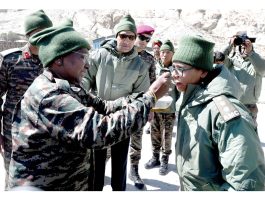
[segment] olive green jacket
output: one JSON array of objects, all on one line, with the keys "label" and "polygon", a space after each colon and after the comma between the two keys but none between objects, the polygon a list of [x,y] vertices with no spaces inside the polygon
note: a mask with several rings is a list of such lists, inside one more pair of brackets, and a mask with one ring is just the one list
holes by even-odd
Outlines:
[{"label": "olive green jacket", "polygon": [[130,52],[126,54],[119,54],[116,49],[116,40],[110,40],[105,42],[99,50],[93,51],[90,57],[89,62],[89,68],[84,78],[82,83],[84,88],[87,90],[93,89],[97,91],[97,95],[102,98],[106,100],[114,100],[120,97],[126,96],[132,93],[136,93],[149,90],[150,82],[148,68],[143,64],[145,64],[138,55],[137,51],[134,49]]},{"label": "olive green jacket", "polygon": [[[241,96],[238,91],[240,85],[226,67],[219,67],[214,70],[217,76],[208,82],[200,85],[189,85],[187,90],[183,95],[181,104],[177,106],[179,110],[177,130],[176,153],[176,160],[177,172],[180,178],[181,190],[194,190],[201,191],[224,190],[265,190],[264,186],[265,180],[265,169],[264,154],[253,121],[246,108],[237,98]],[[216,100],[222,98],[223,96],[224,100]]]},{"label": "olive green jacket", "polygon": [[243,104],[255,104],[257,103],[261,93],[262,83],[262,79],[265,75],[265,60],[258,54],[254,51],[251,52],[246,58],[242,58],[239,53],[236,52],[234,56],[230,57],[228,56],[231,51],[232,47],[231,45],[226,47],[223,51],[226,56],[225,63],[225,64],[229,69],[237,78],[240,82],[244,92],[240,100]]}]

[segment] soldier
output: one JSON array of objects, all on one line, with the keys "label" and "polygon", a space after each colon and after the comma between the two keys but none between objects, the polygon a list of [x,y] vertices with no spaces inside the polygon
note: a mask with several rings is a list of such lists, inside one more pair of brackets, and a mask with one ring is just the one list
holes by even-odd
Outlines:
[{"label": "soldier", "polygon": [[189,191],[236,190],[248,190],[252,191],[257,190],[261,191],[265,190],[265,168],[264,155],[257,132],[256,126],[246,107],[238,100],[241,94],[237,91],[241,89],[239,83],[226,67],[222,66],[213,67],[213,51],[214,43],[210,42],[199,36],[183,36],[180,41],[179,46],[173,57],[173,71],[172,76],[176,84],[177,89],[182,92],[182,99],[178,106],[179,114],[177,127],[176,154],[176,162],[177,172],[180,179],[181,190]]},{"label": "soldier", "polygon": [[88,66],[87,61],[88,51],[90,47],[87,41],[77,32],[73,29],[71,20],[57,27],[48,28],[33,35],[30,39],[31,43],[39,47],[39,57],[45,68],[42,74],[38,76],[26,92],[15,108],[12,129],[13,146],[12,157],[10,164],[9,187],[11,189],[17,186],[32,186],[41,190],[88,190],[89,171],[90,167],[89,160],[91,152],[90,148],[100,149],[121,141],[129,137],[133,131],[138,132],[147,121],[148,115],[156,100],[166,93],[170,79],[168,73],[154,83],[145,94],[141,93],[132,98],[130,104],[125,103],[120,111],[106,115],[108,112],[106,102],[102,101],[97,97],[93,97],[90,95],[84,96],[80,83]]},{"label": "soldier", "polygon": [[[1,107],[0,109],[0,117],[3,123],[3,132],[1,129],[2,143],[4,154],[4,161],[6,173],[6,186],[7,184],[9,166],[11,155],[12,142],[11,137],[11,128],[12,114],[16,104],[36,77],[42,72],[43,68],[42,64],[38,57],[38,48],[28,42],[25,46],[20,49],[18,48],[7,50],[0,53],[0,96],[1,100],[0,103],[0,107],[3,103],[2,96],[6,95],[3,111]],[[52,26],[52,22],[43,10],[39,10],[27,16],[26,17],[24,23],[25,34],[27,38],[45,28]]]},{"label": "soldier", "polygon": [[161,41],[157,39],[158,40],[154,40],[152,44],[152,47],[154,55],[155,61],[158,62],[160,61],[160,47],[162,46],[162,42]]},{"label": "soldier", "polygon": [[[223,51],[225,55],[225,64],[229,69],[236,77],[240,82],[244,92],[240,100],[249,110],[257,126],[257,119],[258,109],[257,104],[259,97],[261,93],[262,79],[265,75],[265,61],[258,53],[254,51],[253,42],[255,42],[255,38],[249,38],[244,30],[236,33],[236,35],[231,38],[229,44]],[[229,56],[232,50],[233,48],[233,55]]]},{"label": "soldier", "polygon": [[[144,62],[149,72],[150,83],[154,82],[156,78],[154,57],[149,53],[146,50],[147,45],[151,38],[155,30],[150,26],[146,25],[139,25],[137,28],[137,37],[135,41],[135,44],[138,54]],[[130,148],[130,162],[131,166],[130,169],[129,178],[133,181],[135,186],[139,189],[143,189],[144,187],[144,183],[140,176],[138,171],[139,167],[139,163],[141,156],[142,142],[142,138],[143,130],[141,130],[141,133],[134,134],[133,133],[131,137]]]},{"label": "soldier", "polygon": [[[150,85],[150,81],[148,73],[148,69],[143,61],[138,54],[136,49],[134,46],[137,32],[135,22],[131,15],[125,15],[115,27],[116,39],[109,40],[105,41],[100,48],[92,53],[89,59],[90,68],[83,80],[83,85],[86,90],[93,88],[97,91],[98,96],[105,100],[114,100],[120,97],[128,95],[132,93],[136,93],[148,90]],[[111,186],[114,191],[126,191],[127,166],[127,161],[130,138],[128,138],[111,147]],[[98,191],[103,190],[105,174],[105,165],[107,150],[94,150],[94,178],[92,182],[93,189]]]},{"label": "soldier", "polygon": [[[145,164],[145,169],[150,169],[160,165],[159,172],[160,175],[166,175],[168,172],[168,167],[169,155],[172,153],[171,146],[173,129],[175,121],[175,104],[179,96],[179,92],[176,89],[174,83],[171,83],[171,86],[167,94],[167,95],[172,97],[173,100],[170,106],[166,109],[160,110],[161,109],[154,110],[154,118],[151,123],[151,135],[152,151],[153,155],[151,159]],[[166,40],[162,45],[160,49],[160,61],[156,65],[156,73],[157,77],[161,75],[166,71],[170,71],[172,66],[172,59],[174,52],[174,46],[170,40]],[[161,163],[160,162],[160,152],[162,152]]]}]

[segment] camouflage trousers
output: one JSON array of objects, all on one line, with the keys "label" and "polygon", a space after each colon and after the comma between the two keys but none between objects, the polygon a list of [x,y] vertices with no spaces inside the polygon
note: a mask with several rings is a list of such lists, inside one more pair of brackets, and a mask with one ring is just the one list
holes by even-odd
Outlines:
[{"label": "camouflage trousers", "polygon": [[172,141],[172,137],[173,129],[175,121],[175,113],[156,113],[155,111],[153,120],[151,123],[151,137],[152,149],[153,153],[159,154],[161,150],[163,155],[170,155],[172,152],[171,147]]},{"label": "camouflage trousers", "polygon": [[258,108],[256,104],[245,104],[245,105],[248,109],[249,110],[252,117],[256,126],[258,126],[257,121]]},{"label": "camouflage trousers", "polygon": [[10,135],[4,134],[3,138],[4,150],[4,164],[6,173],[5,178],[5,188],[7,188],[8,181],[9,175],[9,166],[11,159],[11,155],[12,149],[11,151],[12,146],[12,142],[11,133]]},{"label": "camouflage trousers", "polygon": [[138,133],[135,133],[131,135],[130,148],[129,154],[130,158],[130,164],[133,165],[138,165],[141,158],[142,142],[143,129],[140,129],[142,130]]}]

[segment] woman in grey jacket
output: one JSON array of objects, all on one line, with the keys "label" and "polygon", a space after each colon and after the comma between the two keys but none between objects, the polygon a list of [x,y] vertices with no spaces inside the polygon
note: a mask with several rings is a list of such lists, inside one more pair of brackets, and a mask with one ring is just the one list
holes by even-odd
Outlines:
[{"label": "woman in grey jacket", "polygon": [[265,190],[265,170],[264,155],[256,129],[254,122],[247,109],[238,99],[240,95],[238,91],[240,87],[239,83],[226,67],[220,66],[213,69],[213,50],[214,44],[200,37],[187,36],[181,39],[179,46],[173,57],[173,76],[177,89],[183,93],[180,105],[177,105],[179,109],[179,116],[177,128],[176,155],[176,160],[177,172],[180,178],[181,190],[196,190],[200,191],[219,190]]}]

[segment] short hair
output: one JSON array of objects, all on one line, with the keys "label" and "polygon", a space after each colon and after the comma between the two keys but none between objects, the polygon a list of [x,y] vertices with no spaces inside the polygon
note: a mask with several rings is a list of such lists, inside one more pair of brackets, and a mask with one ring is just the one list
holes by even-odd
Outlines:
[{"label": "short hair", "polygon": [[214,63],[218,61],[224,62],[223,61],[225,60],[225,55],[223,53],[219,51],[215,51],[214,54]]}]

